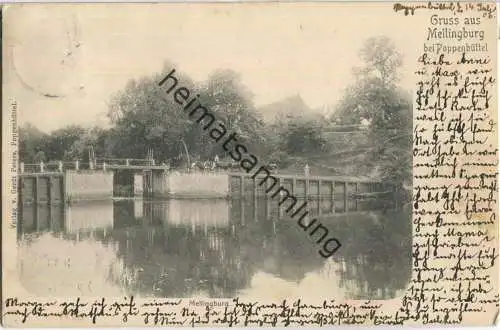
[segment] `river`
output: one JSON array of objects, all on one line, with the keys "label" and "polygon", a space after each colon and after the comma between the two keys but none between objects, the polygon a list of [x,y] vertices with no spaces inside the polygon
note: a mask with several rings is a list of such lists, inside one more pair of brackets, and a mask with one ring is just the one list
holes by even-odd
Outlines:
[{"label": "river", "polygon": [[369,211],[359,203],[358,211],[321,215],[321,221],[341,242],[342,246],[333,257],[326,259],[318,255],[318,245],[292,220],[280,215],[276,204],[262,199],[249,198],[226,200],[166,200],[160,201],[131,199],[108,201],[80,202],[72,205],[24,206],[17,229],[18,239],[18,268],[22,286],[31,293],[48,297],[112,295],[117,296],[128,294],[144,297],[177,297],[228,298],[236,296],[259,298],[268,295],[272,298],[313,296],[340,299],[392,299],[403,293],[411,275],[411,226],[410,209]]}]

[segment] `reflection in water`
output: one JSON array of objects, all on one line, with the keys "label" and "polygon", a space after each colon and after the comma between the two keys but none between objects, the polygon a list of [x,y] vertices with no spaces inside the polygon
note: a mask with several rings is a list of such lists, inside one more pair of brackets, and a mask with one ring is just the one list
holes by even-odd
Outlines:
[{"label": "reflection in water", "polygon": [[199,200],[195,201],[182,199],[178,200],[174,199],[175,200],[170,200],[166,203],[159,207],[167,212],[162,219],[166,220],[170,225],[177,226],[185,226],[189,224],[192,226],[213,227],[223,226],[226,227],[229,225],[229,205],[226,200],[221,199],[207,200]]},{"label": "reflection in water", "polygon": [[[336,214],[330,214],[337,207],[330,201],[310,201],[311,213],[321,215],[321,222],[341,240],[342,247],[331,259],[325,259],[320,256],[316,245],[292,219],[283,216],[276,202],[271,200],[249,198],[226,200],[179,200],[157,201],[128,200],[80,203],[69,206],[25,206],[22,210],[21,221],[18,229],[20,278],[28,291],[49,296],[72,295],[112,295],[133,294],[143,296],[178,297],[206,297],[223,298],[239,296],[277,299],[287,297],[319,297],[341,299],[388,299],[396,297],[405,287],[410,276],[411,228],[409,209],[397,211],[364,211]],[[378,204],[359,201],[347,208],[361,210],[376,209]]]},{"label": "reflection in water", "polygon": [[102,201],[100,202],[95,202],[89,205],[88,203],[76,204],[66,209],[64,225],[65,231],[69,233],[80,233],[85,232],[94,233],[97,231],[105,231],[113,228],[113,201]]}]

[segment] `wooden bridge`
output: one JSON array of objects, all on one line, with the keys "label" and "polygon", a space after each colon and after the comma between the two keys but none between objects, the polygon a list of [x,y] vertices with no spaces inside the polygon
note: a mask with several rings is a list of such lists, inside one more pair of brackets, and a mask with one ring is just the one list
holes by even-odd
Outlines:
[{"label": "wooden bridge", "polygon": [[[24,204],[47,204],[85,200],[99,200],[112,199],[118,196],[119,185],[127,186],[129,197],[172,198],[227,198],[231,197],[246,198],[270,195],[266,191],[266,184],[261,185],[262,175],[254,178],[249,173],[216,170],[208,171],[172,171],[168,165],[156,163],[154,159],[132,159],[104,158],[94,160],[89,163],[59,161],[35,164],[20,163],[19,174],[19,201]],[[307,171],[303,174],[284,174],[272,170],[272,175],[277,181],[277,187],[283,187],[291,194],[298,198],[325,200],[330,200],[330,209],[349,209],[348,201],[393,194],[393,189],[388,185],[373,179],[319,176],[311,176]]]}]

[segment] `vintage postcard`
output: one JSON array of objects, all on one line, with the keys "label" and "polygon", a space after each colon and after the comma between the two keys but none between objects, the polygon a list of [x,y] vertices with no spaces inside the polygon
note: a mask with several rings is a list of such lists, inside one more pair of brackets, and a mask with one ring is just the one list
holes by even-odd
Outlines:
[{"label": "vintage postcard", "polygon": [[342,2],[181,3],[121,4],[10,4],[2,7],[2,183],[2,320],[4,327],[155,327],[301,327],[360,325],[494,325],[499,309],[498,243],[497,8],[495,2]]}]

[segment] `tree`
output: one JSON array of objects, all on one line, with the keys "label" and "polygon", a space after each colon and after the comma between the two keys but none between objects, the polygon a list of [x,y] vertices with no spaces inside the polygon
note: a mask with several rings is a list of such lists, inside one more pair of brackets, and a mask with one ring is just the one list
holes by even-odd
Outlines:
[{"label": "tree", "polygon": [[102,128],[96,127],[92,127],[84,132],[72,145],[67,153],[67,157],[71,159],[83,159],[87,161],[89,157],[88,153],[91,147],[92,149],[93,147],[96,157],[101,158],[110,156],[108,145],[108,131]]},{"label": "tree", "polygon": [[367,162],[371,162],[379,171],[379,175],[382,179],[391,181],[401,185],[404,181],[411,182],[411,158],[412,104],[411,95],[403,90],[397,85],[399,76],[399,69],[402,64],[402,57],[397,51],[393,43],[386,37],[368,39],[360,52],[360,57],[366,63],[363,67],[355,69],[356,83],[348,87],[344,96],[333,119],[345,125],[352,124],[359,124],[365,119],[369,124],[369,136],[374,146],[367,150]]},{"label": "tree", "polygon": [[[124,90],[114,95],[110,103],[108,115],[114,126],[109,135],[111,150],[115,157],[132,158],[146,158],[148,148],[153,148],[157,159],[164,160],[178,156],[179,152],[180,139],[185,137],[186,129],[190,124],[188,117],[182,112],[180,107],[173,99],[172,95],[167,95],[164,87],[158,85],[158,82],[170,72],[172,66],[167,63],[161,73],[128,82]],[[182,85],[192,90],[194,84],[186,75],[176,74]]]},{"label": "tree", "polygon": [[[43,150],[44,144],[47,138],[47,134],[42,132],[30,123],[26,123],[25,125],[19,128],[19,149],[20,161],[30,164],[32,163],[36,163],[35,159],[36,154]],[[45,155],[41,156],[41,154],[36,160],[39,160],[40,158],[45,158]]]},{"label": "tree", "polygon": [[[110,103],[109,116],[114,126],[109,135],[109,145],[114,155],[120,157],[145,157],[148,149],[153,147],[157,160],[177,160],[184,157],[184,142],[191,157],[205,159],[219,154],[222,150],[200,126],[189,118],[188,113],[173,99],[173,94],[167,95],[165,86],[158,86],[158,82],[172,70],[172,65],[166,64],[162,73],[129,82],[124,90],[115,95]],[[187,76],[176,71],[175,76],[178,80],[178,86],[186,87],[191,93],[199,95],[198,102],[223,122],[228,131],[237,133],[240,141],[244,139],[250,142],[261,140],[260,132],[263,128],[263,124],[254,108],[251,94],[243,85],[238,74],[229,70],[220,70],[213,73],[205,83],[196,84]]]},{"label": "tree", "polygon": [[400,98],[398,94],[401,94],[396,85],[399,79],[399,69],[403,63],[401,54],[397,51],[391,40],[386,37],[368,39],[359,53],[360,57],[366,64],[362,67],[354,68],[354,73],[356,77],[356,83],[346,89],[345,93],[332,119],[345,125],[360,124],[364,119],[370,121],[376,116],[384,117],[394,101]]},{"label": "tree", "polygon": [[360,75],[365,77],[370,76],[376,79],[378,79],[382,86],[389,88],[399,81],[399,69],[403,63],[402,55],[397,50],[393,42],[388,37],[372,37],[367,40],[359,53],[360,57],[366,64],[364,67],[355,69]]},{"label": "tree", "polygon": [[75,125],[71,125],[54,131],[53,131],[47,136],[43,144],[43,151],[44,151],[48,161],[71,160],[70,152],[71,148],[76,141],[80,139],[83,134],[85,133],[85,129],[79,126]]},{"label": "tree", "polygon": [[[253,95],[242,82],[239,74],[231,70],[216,70],[209,76],[207,80],[201,87],[201,99],[202,104],[211,110],[224,124],[228,131],[237,133],[238,138],[245,141],[248,147],[253,147],[253,152],[263,151],[265,125],[259,112],[257,112],[253,103]],[[214,152],[221,152],[219,150]]]},{"label": "tree", "polygon": [[300,117],[293,117],[288,120],[285,130],[283,133],[282,141],[284,150],[293,155],[302,154],[309,154],[323,151],[326,146],[326,140],[322,137],[323,126],[321,122],[312,118]]}]

